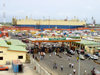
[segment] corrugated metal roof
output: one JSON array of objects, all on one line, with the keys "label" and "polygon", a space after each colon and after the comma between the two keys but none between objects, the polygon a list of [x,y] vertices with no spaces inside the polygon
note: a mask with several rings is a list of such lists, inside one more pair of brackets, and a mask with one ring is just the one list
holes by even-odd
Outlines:
[{"label": "corrugated metal roof", "polygon": [[[27,44],[25,44],[19,40],[16,40],[12,39],[8,40],[4,41],[6,40],[0,38],[0,46],[4,47],[8,47],[8,50],[19,51],[26,51],[24,52],[28,51],[25,49],[26,45]],[[11,45],[8,45],[6,42],[6,41],[11,42]]]},{"label": "corrugated metal roof", "polygon": [[13,45],[9,46],[8,50],[17,51],[22,51],[26,52],[27,50],[26,51],[25,47],[17,46],[16,46]]},{"label": "corrugated metal roof", "polygon": [[7,43],[2,39],[0,37],[0,46],[4,47],[8,47]]},{"label": "corrugated metal roof", "polygon": [[19,40],[11,39],[6,41],[12,42],[11,43],[11,45],[20,46],[26,46],[26,44],[25,44]]},{"label": "corrugated metal roof", "polygon": [[80,40],[82,41],[76,42],[79,43],[86,45],[100,45],[100,43],[92,41],[84,40]]}]

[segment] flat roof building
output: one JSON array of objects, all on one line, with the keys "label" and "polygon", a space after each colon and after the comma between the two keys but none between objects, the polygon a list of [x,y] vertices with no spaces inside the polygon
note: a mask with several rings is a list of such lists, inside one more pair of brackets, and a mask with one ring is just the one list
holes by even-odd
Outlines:
[{"label": "flat roof building", "polygon": [[25,48],[26,45],[20,41],[18,40],[13,40],[15,39],[8,40],[0,39],[0,64],[7,64],[9,62],[10,63],[14,60],[20,60],[21,62],[25,62],[26,60],[26,54],[27,52]]},{"label": "flat roof building", "polygon": [[88,53],[94,54],[92,53],[96,52],[100,52],[98,48],[100,48],[100,42],[91,41],[87,40],[82,40],[80,41],[75,43],[76,47],[79,48],[83,49]]}]

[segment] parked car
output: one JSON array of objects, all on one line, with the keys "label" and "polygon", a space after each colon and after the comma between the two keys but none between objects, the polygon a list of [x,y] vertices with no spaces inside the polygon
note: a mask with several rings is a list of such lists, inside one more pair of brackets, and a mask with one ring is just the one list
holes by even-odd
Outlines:
[{"label": "parked car", "polygon": [[100,53],[96,53],[94,54],[100,57]]},{"label": "parked car", "polygon": [[76,53],[72,50],[67,50],[67,54],[68,53],[72,55],[74,55]]},{"label": "parked car", "polygon": [[84,56],[86,59],[90,57],[90,55],[88,54],[84,54]]},{"label": "parked car", "polygon": [[0,71],[7,70],[9,70],[9,68],[5,66],[1,65],[0,66]]},{"label": "parked car", "polygon": [[75,53],[75,51],[71,50],[70,51],[73,56]]},{"label": "parked car", "polygon": [[90,55],[90,58],[94,60],[98,60],[98,56],[94,55]]},{"label": "parked car", "polygon": [[80,53],[79,57],[81,60],[85,60],[85,59],[84,55],[81,55]]}]

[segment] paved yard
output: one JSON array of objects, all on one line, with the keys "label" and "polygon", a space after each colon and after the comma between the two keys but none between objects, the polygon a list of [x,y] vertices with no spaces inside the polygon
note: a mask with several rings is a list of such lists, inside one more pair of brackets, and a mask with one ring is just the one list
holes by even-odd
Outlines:
[{"label": "paved yard", "polygon": [[[59,56],[55,56],[52,52],[50,57],[49,55],[51,54],[46,54],[45,58],[42,60],[41,59],[39,63],[42,65],[40,66],[42,66],[48,70],[49,72],[54,73],[55,71],[56,75],[70,75],[68,74],[73,73],[73,69],[71,68],[69,68],[69,63],[73,63],[74,65],[75,70],[76,68],[76,75],[78,75],[78,67],[79,63],[76,59],[77,55],[71,55],[73,56],[69,59],[71,60],[67,60],[68,56],[62,53],[59,53],[59,54],[62,58],[57,57]],[[81,74],[79,75],[84,75],[85,69],[87,72],[87,74],[91,75],[91,71],[93,68],[94,67],[100,71],[100,65],[97,64],[92,61],[94,60],[84,59],[86,60],[81,60],[80,63],[81,67],[80,65],[81,70],[80,68],[81,71],[80,72]],[[57,69],[53,69],[53,65],[56,61],[58,68]],[[62,71],[60,70],[60,66],[63,65],[64,66],[64,70]],[[35,55],[39,57],[37,54]]]},{"label": "paved yard", "polygon": [[33,69],[32,65],[28,64],[24,64],[24,72],[22,73],[14,73],[11,67],[11,65],[8,67],[11,68],[7,71],[0,71],[0,75],[38,75]]}]

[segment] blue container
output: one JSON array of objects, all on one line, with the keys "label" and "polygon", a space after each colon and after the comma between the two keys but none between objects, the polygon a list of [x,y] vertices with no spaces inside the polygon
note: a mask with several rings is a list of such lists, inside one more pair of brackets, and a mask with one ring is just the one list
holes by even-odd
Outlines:
[{"label": "blue container", "polygon": [[12,63],[13,72],[17,73],[18,71],[19,73],[19,65],[17,64]]},{"label": "blue container", "polygon": [[0,34],[2,34],[2,32],[0,30]]}]

